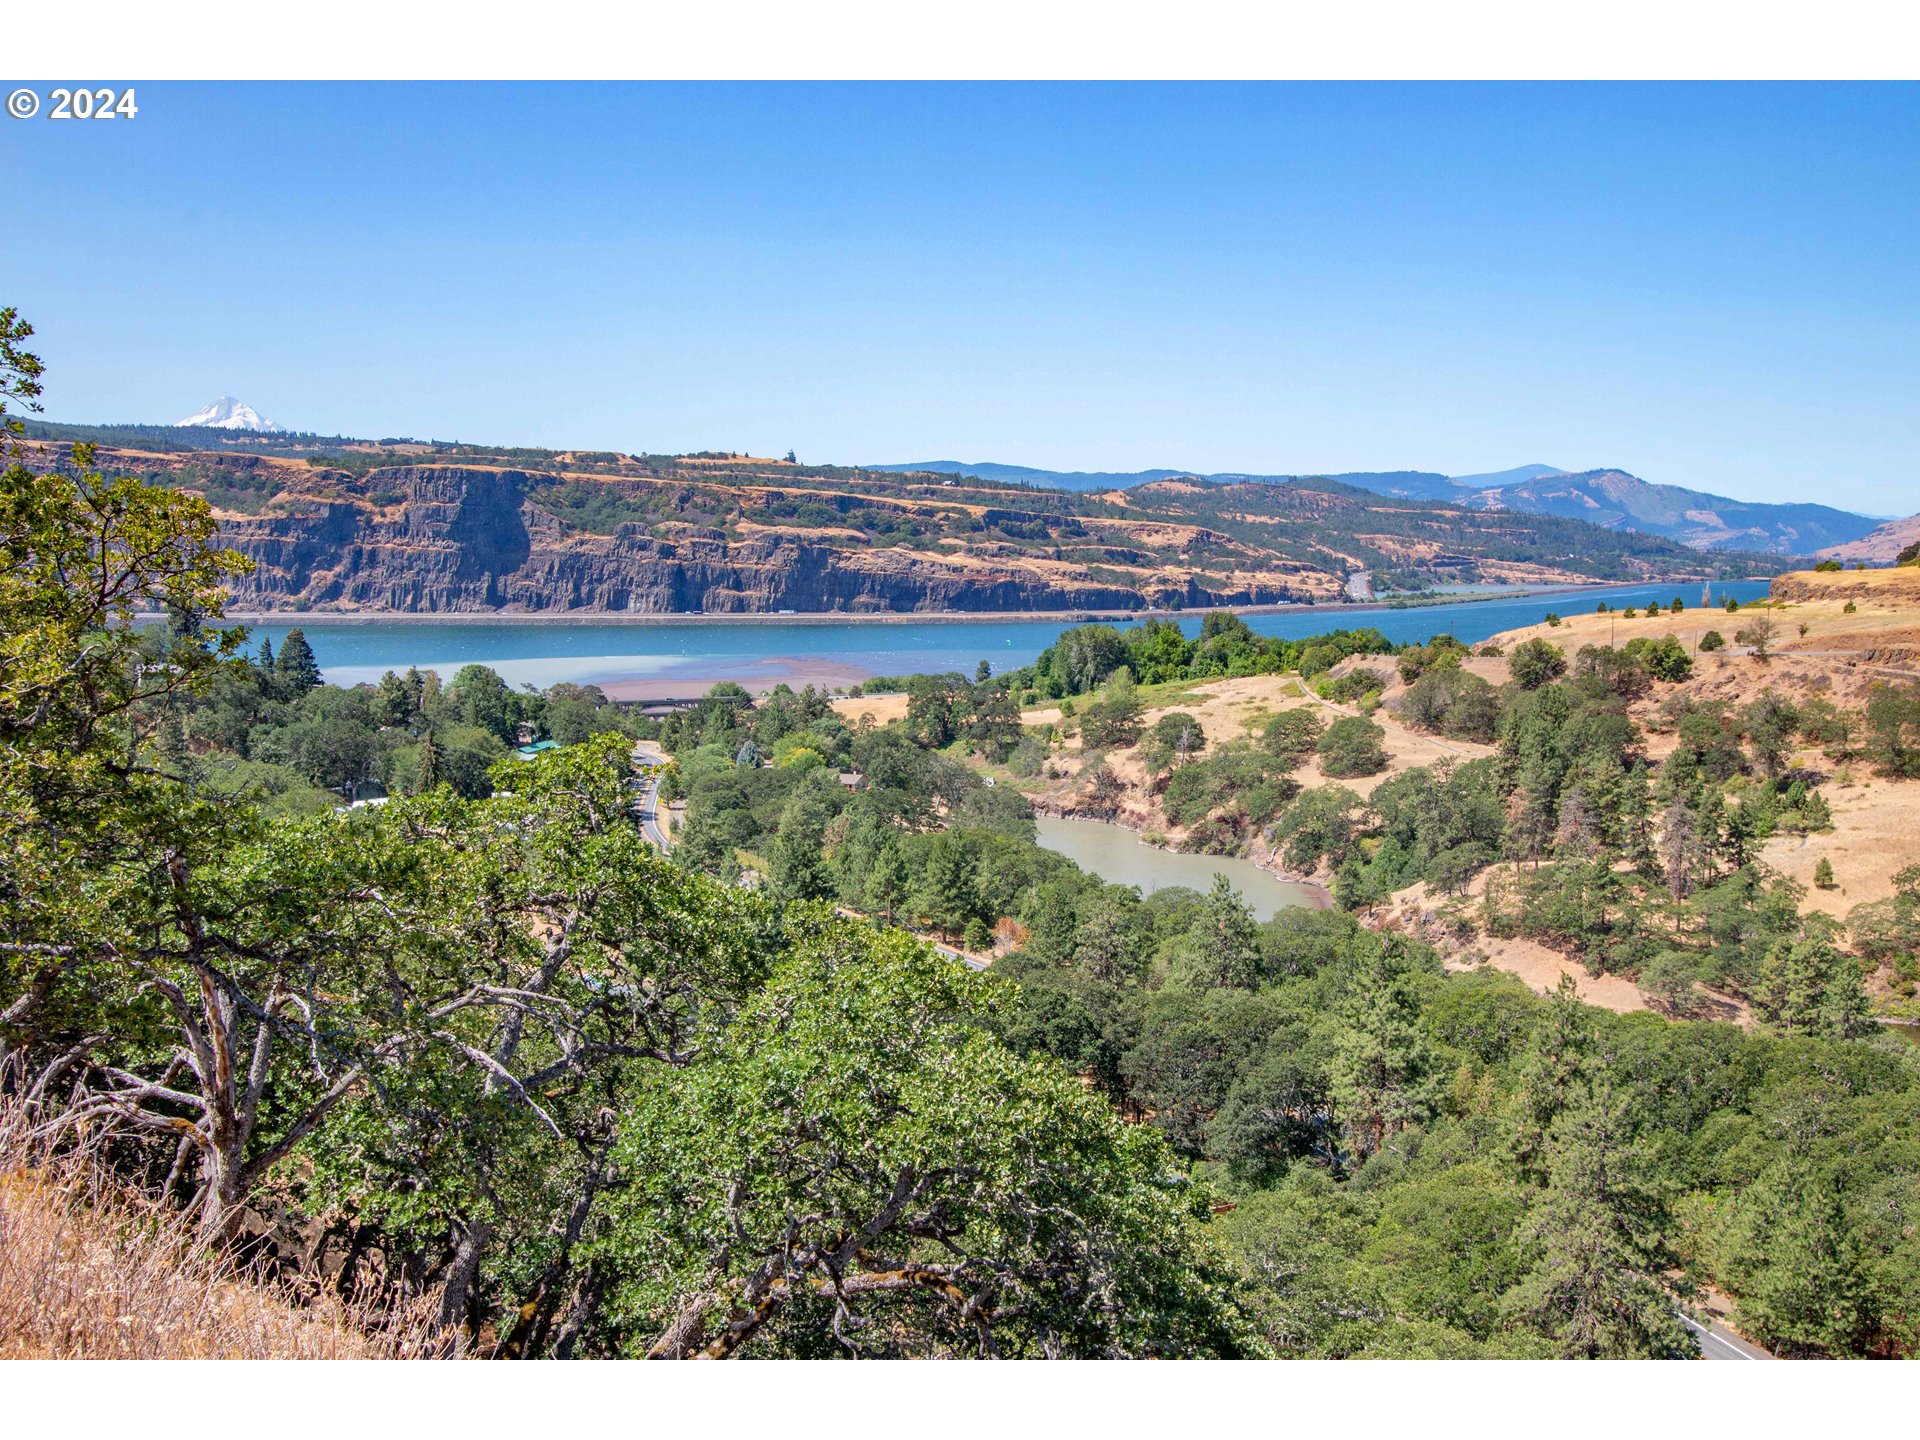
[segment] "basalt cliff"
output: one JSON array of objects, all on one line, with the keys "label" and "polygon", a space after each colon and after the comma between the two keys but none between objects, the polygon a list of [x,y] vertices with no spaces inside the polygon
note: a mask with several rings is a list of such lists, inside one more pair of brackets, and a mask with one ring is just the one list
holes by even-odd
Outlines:
[{"label": "basalt cliff", "polygon": [[379,482],[402,492],[396,504],[344,499],[286,506],[277,514],[222,517],[222,538],[255,562],[254,574],[234,588],[235,608],[381,610],[432,612],[551,610],[662,613],[1001,611],[1272,603],[1312,596],[1315,576],[1261,575],[1214,589],[1195,580],[1136,569],[1125,581],[1098,579],[1086,565],[974,546],[926,552],[807,528],[739,523],[729,529],[682,522],[624,522],[605,535],[579,531],[534,501],[535,479],[523,471],[424,465],[379,471]]},{"label": "basalt cliff", "polygon": [[[1385,582],[1400,586],[1485,581],[1545,584],[1694,575],[1724,564],[1668,542],[1563,520],[1477,513],[1446,505],[1376,496],[1332,482],[1292,485],[1171,480],[1103,494],[1074,494],[964,477],[890,474],[717,455],[654,457],[564,452],[495,452],[414,442],[350,442],[331,455],[119,448],[99,452],[100,467],[199,492],[213,508],[225,543],[254,563],[233,585],[231,610],[440,613],[880,613],[1163,610],[1339,601]],[[56,444],[40,443],[31,463],[70,464]]]}]

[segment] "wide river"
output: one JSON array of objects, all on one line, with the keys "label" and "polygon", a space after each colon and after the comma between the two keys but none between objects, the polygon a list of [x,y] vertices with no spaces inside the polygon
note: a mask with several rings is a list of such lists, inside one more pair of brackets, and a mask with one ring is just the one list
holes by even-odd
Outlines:
[{"label": "wide river", "polygon": [[1144,894],[1181,886],[1205,893],[1217,875],[1225,875],[1259,921],[1269,919],[1281,909],[1325,903],[1325,892],[1316,887],[1283,880],[1243,858],[1169,852],[1144,844],[1136,832],[1114,824],[1094,820],[1041,816],[1036,819],[1038,844],[1064,856],[1108,883],[1137,887]]},{"label": "wide river", "polygon": [[[386,670],[433,669],[448,677],[465,663],[487,664],[513,684],[595,683],[630,698],[697,695],[717,680],[734,679],[756,690],[780,680],[843,684],[865,677],[972,670],[984,658],[997,674],[1030,663],[1072,622],[1018,618],[862,620],[821,617],[691,621],[666,618],[498,619],[449,620],[424,618],[301,621],[328,681],[346,685],[376,681]],[[1344,627],[1375,626],[1394,642],[1423,642],[1443,633],[1472,645],[1502,631],[1538,622],[1548,614],[1590,611],[1601,599],[1621,608],[1680,598],[1691,608],[1702,602],[1699,586],[1664,584],[1518,594],[1417,606],[1330,605],[1246,616],[1250,628],[1263,635],[1296,638]],[[1286,907],[1324,903],[1323,891],[1281,879],[1240,858],[1177,854],[1147,846],[1129,829],[1096,821],[1041,817],[1038,841],[1110,883],[1138,886],[1143,893],[1181,885],[1204,892],[1224,873],[1262,921]],[[1769,588],[1765,580],[1714,584],[1712,603],[1763,597]],[[253,644],[265,637],[279,649],[290,627],[284,622],[251,625]],[[1198,633],[1203,615],[1169,615],[1189,636]]]},{"label": "wide river", "polygon": [[[984,658],[997,673],[1031,663],[1071,621],[1010,618],[863,620],[838,617],[693,621],[664,618],[496,619],[452,621],[424,618],[313,620],[299,623],[330,682],[347,685],[375,681],[388,669],[431,668],[448,677],[464,663],[486,663],[513,684],[654,682],[694,695],[720,678],[763,684],[804,674],[810,666],[839,683],[866,676],[972,670]],[[1538,622],[1548,613],[1590,610],[1602,599],[1619,607],[1680,598],[1691,608],[1702,600],[1697,583],[1588,588],[1408,607],[1330,605],[1246,616],[1250,628],[1263,635],[1297,638],[1343,627],[1376,626],[1391,640],[1424,642],[1443,632],[1471,645],[1501,631]],[[1714,584],[1713,601],[1764,597],[1766,580]],[[251,623],[254,644],[265,636],[279,649],[289,628],[285,622]],[[1198,632],[1204,616],[1169,614],[1189,636]]]}]

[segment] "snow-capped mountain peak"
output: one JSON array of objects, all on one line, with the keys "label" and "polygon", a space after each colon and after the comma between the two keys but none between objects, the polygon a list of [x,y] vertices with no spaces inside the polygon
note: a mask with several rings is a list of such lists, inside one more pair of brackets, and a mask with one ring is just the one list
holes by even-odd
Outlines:
[{"label": "snow-capped mountain peak", "polygon": [[180,427],[193,426],[262,432],[282,432],[285,428],[266,419],[249,405],[230,396],[223,396],[193,415],[174,423]]}]

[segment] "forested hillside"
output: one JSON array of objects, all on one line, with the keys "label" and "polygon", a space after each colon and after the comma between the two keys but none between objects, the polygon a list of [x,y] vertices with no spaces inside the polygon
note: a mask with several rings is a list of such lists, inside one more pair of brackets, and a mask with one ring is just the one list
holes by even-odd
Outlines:
[{"label": "forested hillside", "polygon": [[1350,472],[1330,475],[1199,473],[1155,469],[1128,473],[1060,472],[1005,465],[934,462],[922,467],[884,466],[879,468],[908,474],[917,468],[937,473],[1080,491],[1116,491],[1177,479],[1231,485],[1255,483],[1279,486],[1334,483],[1379,495],[1495,511],[1506,510],[1586,521],[1603,527],[1665,537],[1696,549],[1733,549],[1783,555],[1808,555],[1831,548],[1848,559],[1842,548],[1874,532],[1876,522],[1869,517],[1819,504],[1744,501],[1675,485],[1652,483],[1613,468],[1571,473],[1536,464],[1486,475],[1453,477],[1430,471]]},{"label": "forested hillside", "polygon": [[[684,865],[763,887],[779,903],[821,897],[955,941],[1021,988],[999,1031],[1019,1051],[1065,1059],[1122,1114],[1159,1130],[1220,1198],[1216,1222],[1263,1340],[1281,1355],[1664,1356],[1692,1352],[1676,1307],[1719,1295],[1744,1333],[1786,1355],[1910,1354],[1920,1293],[1920,1049],[1874,1022],[1910,1009],[1920,969],[1920,868],[1911,859],[1876,896],[1871,859],[1841,859],[1859,902],[1836,917],[1766,858],[1852,823],[1856,781],[1803,758],[1828,751],[1887,786],[1911,786],[1920,706],[1914,686],[1862,681],[1865,704],[1767,687],[1774,612],[1763,606],[1693,617],[1707,654],[1758,678],[1756,698],[1735,706],[1687,691],[1696,658],[1665,606],[1621,647],[1531,640],[1487,658],[1445,642],[1396,648],[1364,629],[1278,642],[1217,615],[1192,642],[1165,623],[1069,630],[1036,667],[1014,673],[909,677],[856,700],[721,692],[663,729],[688,806],[675,854]],[[1224,881],[1209,894],[1109,886],[1035,843],[1032,802],[1119,815],[1139,784],[1178,844],[1256,854],[1330,882],[1337,910],[1288,909],[1261,925]],[[1410,732],[1482,756],[1411,763]],[[1559,967],[1545,999],[1502,968]],[[1578,1001],[1590,989],[1635,997],[1616,1015]],[[1257,683],[1293,688],[1292,702],[1256,705]]]}]

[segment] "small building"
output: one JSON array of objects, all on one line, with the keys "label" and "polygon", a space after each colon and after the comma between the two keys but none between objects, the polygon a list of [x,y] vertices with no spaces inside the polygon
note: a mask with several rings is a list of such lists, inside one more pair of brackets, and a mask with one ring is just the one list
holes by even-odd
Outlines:
[{"label": "small building", "polygon": [[550,739],[544,739],[521,745],[516,752],[517,757],[523,760],[531,760],[544,753],[560,748],[559,743]]},{"label": "small building", "polygon": [[858,772],[847,771],[838,773],[837,779],[840,785],[849,792],[857,792],[865,789],[867,783],[865,777]]}]

